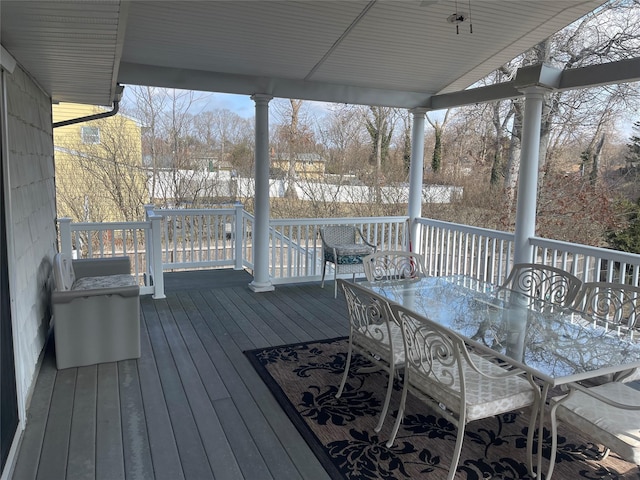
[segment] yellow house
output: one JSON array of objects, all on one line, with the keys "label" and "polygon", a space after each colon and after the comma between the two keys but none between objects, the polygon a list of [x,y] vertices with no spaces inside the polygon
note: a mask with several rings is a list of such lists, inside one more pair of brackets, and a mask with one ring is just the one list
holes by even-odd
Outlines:
[{"label": "yellow house", "polygon": [[[76,221],[104,222],[109,221],[134,221],[144,219],[144,205],[150,201],[146,185],[146,172],[142,165],[141,127],[139,122],[121,113],[103,118],[54,128],[55,166],[55,176],[58,217],[69,217]],[[53,105],[53,123],[101,113],[107,110],[97,106],[67,103]]]},{"label": "yellow house", "polygon": [[[295,174],[297,178],[312,180],[323,178],[325,170],[325,166],[326,160],[320,155],[316,153],[299,153],[295,154],[294,165]],[[289,156],[274,155],[272,151],[271,166],[272,174],[276,174],[280,173],[284,176],[289,170],[291,162]]]}]

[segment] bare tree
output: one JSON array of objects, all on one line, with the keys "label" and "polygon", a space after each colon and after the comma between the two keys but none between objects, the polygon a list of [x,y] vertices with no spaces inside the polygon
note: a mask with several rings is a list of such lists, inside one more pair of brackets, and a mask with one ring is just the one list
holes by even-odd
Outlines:
[{"label": "bare tree", "polygon": [[149,128],[144,129],[143,142],[143,150],[146,163],[150,168],[150,192],[152,201],[159,202],[162,206],[183,207],[205,205],[221,195],[220,188],[218,177],[210,175],[210,162],[213,157],[212,146],[197,136],[203,131],[196,129],[196,116],[201,114],[202,104],[205,95],[196,92],[146,87],[133,87],[134,104],[130,108]]},{"label": "bare tree", "polygon": [[427,113],[426,118],[428,122],[434,129],[435,139],[432,156],[431,167],[433,172],[436,173],[440,171],[443,157],[443,146],[442,144],[444,132],[449,119],[450,109],[447,109],[441,122],[436,119],[431,119]]},{"label": "bare tree", "polygon": [[144,206],[148,201],[146,170],[142,168],[140,138],[135,134],[139,130],[132,126],[135,122],[121,115],[93,121],[90,125],[99,131],[99,141],[91,143],[84,143],[79,135],[76,144],[66,144],[66,151],[59,153],[67,160],[57,162],[57,170],[68,169],[64,174],[57,177],[58,210],[61,214],[70,216],[80,221],[110,221],[119,220],[134,221],[144,219]]},{"label": "bare tree", "polygon": [[372,162],[375,166],[374,183],[376,194],[376,201],[380,203],[381,199],[380,188],[384,182],[383,175],[383,167],[388,158],[396,121],[398,117],[398,110],[390,107],[370,106],[362,111],[365,125],[371,139],[372,150],[371,157]]}]

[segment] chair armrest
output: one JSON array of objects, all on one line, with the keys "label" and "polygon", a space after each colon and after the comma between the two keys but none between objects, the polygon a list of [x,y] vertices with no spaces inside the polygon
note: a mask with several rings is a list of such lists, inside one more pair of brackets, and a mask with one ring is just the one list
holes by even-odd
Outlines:
[{"label": "chair armrest", "polygon": [[112,258],[78,259],[72,262],[76,278],[124,274],[131,274],[131,268],[129,257],[114,257]]},{"label": "chair armrest", "polygon": [[[567,385],[570,390],[566,397],[561,398],[563,401],[570,396],[573,392],[578,391],[584,394],[592,397],[604,403],[620,409],[629,410],[640,410],[640,404],[635,405],[624,404],[611,399],[596,392],[595,390],[602,389],[606,389],[606,384],[601,385],[598,387],[588,387],[575,383],[571,383]],[[638,391],[638,402],[640,403],[640,391]],[[631,387],[626,387],[631,391],[636,391]]]},{"label": "chair armrest", "polygon": [[374,250],[374,254],[377,250],[377,245],[375,245],[367,241],[362,232],[358,227],[357,231],[359,236],[363,242],[365,244],[368,246],[373,248]]},{"label": "chair armrest", "polygon": [[85,290],[53,291],[51,295],[52,304],[63,304],[70,303],[77,299],[97,297],[101,296],[116,295],[123,297],[134,297],[139,296],[140,289],[138,285],[131,285],[127,286],[120,286],[116,287],[100,288]]}]

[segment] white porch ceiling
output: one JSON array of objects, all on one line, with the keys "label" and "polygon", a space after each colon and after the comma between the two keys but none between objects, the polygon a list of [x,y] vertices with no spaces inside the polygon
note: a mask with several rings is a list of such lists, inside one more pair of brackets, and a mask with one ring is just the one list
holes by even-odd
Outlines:
[{"label": "white porch ceiling", "polygon": [[[350,103],[362,103],[409,107],[427,104],[431,96],[462,90],[535,44],[602,4],[604,0],[471,0],[472,35],[469,31],[469,20],[460,25],[460,33],[445,19],[457,10],[455,0],[363,0],[239,1],[135,0],[58,1],[3,0],[0,9],[1,45],[23,66],[56,101],[109,105],[113,101],[116,83],[146,85],[243,94],[264,93],[276,96]],[[459,0],[458,11],[469,13],[469,1]]]}]

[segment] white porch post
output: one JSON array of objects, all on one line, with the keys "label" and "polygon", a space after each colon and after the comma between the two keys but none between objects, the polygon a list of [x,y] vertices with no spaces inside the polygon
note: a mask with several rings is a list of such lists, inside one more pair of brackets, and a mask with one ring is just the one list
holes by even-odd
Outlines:
[{"label": "white porch post", "polygon": [[522,132],[520,169],[518,179],[517,203],[514,242],[514,263],[527,263],[532,262],[533,248],[528,240],[535,235],[539,157],[540,132],[543,98],[548,89],[538,86],[533,86],[522,89],[525,96],[525,102]]},{"label": "white porch post", "polygon": [[248,287],[255,292],[262,292],[275,290],[269,278],[269,224],[270,214],[269,191],[269,114],[268,105],[273,96],[261,94],[255,94],[251,96],[256,105],[255,132],[255,170],[254,174],[255,186],[255,215],[253,235],[254,279]]},{"label": "white porch post", "polygon": [[423,182],[424,160],[424,133],[426,108],[419,107],[410,110],[413,116],[412,130],[409,184],[408,210],[410,237],[413,245],[407,245],[407,249],[410,249],[415,252],[419,234],[418,227],[414,220],[421,217],[422,213],[422,198]]},{"label": "white porch post", "polygon": [[71,223],[72,219],[68,217],[62,217],[58,219],[59,230],[60,232],[60,251],[68,256],[68,258],[73,258],[72,234],[71,233]]}]

